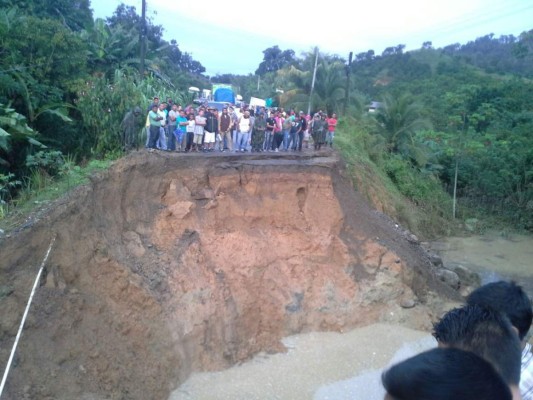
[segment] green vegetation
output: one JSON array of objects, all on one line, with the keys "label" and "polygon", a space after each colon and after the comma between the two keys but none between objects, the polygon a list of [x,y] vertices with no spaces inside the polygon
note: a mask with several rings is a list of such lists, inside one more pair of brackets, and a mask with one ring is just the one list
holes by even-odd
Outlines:
[{"label": "green vegetation", "polygon": [[[6,218],[8,212],[25,205],[38,203],[49,199],[80,181],[86,175],[86,169],[76,164],[89,164],[121,155],[123,144],[120,125],[126,113],[135,107],[146,108],[153,96],[170,97],[185,104],[191,100],[186,88],[209,80],[201,74],[206,70],[187,53],[180,50],[174,40],[167,42],[162,39],[163,28],[148,21],[146,31],[146,72],[142,78],[138,73],[140,46],[140,18],[134,7],[120,5],[108,20],[93,19],[89,0],[70,0],[51,3],[43,0],[16,1],[0,0],[0,132],[0,220]],[[139,118],[139,132],[145,122]]]},{"label": "green vegetation", "polygon": [[[42,167],[33,168],[29,177],[27,177],[25,183],[19,182],[14,183],[22,187],[17,198],[9,202],[4,201],[0,202],[0,228],[5,230],[15,227],[24,219],[26,215],[37,208],[39,208],[62,196],[71,189],[77,186],[88,183],[88,178],[99,171],[106,170],[111,164],[113,160],[110,157],[104,160],[92,159],[86,166],[75,165],[71,157],[61,158],[56,165],[60,172],[52,178]],[[0,174],[0,190],[14,181],[5,178],[7,177]]]},{"label": "green vegetation", "polygon": [[433,237],[450,234],[457,226],[450,221],[452,205],[450,197],[444,191],[437,177],[432,173],[414,166],[412,162],[398,154],[384,151],[382,146],[386,146],[385,141],[377,138],[375,134],[370,133],[372,127],[368,117],[362,120],[343,121],[338,128],[335,140],[335,145],[341,152],[349,173],[357,190],[366,195],[367,199],[377,209],[395,218],[400,224],[425,237]]},{"label": "green vegetation", "polygon": [[[17,205],[46,201],[48,191],[59,193],[84,179],[87,165],[121,155],[123,147],[120,125],[124,115],[135,107],[145,110],[153,96],[170,97],[182,104],[191,103],[188,86],[208,88],[212,82],[232,84],[245,99],[251,97],[272,98],[276,106],[304,110],[312,103],[312,111],[321,109],[340,116],[337,143],[353,175],[356,186],[377,208],[389,213],[416,232],[431,235],[447,233],[456,222],[471,218],[533,231],[533,30],[517,37],[488,35],[463,45],[453,44],[437,50],[427,41],[418,51],[405,52],[402,44],[386,48],[380,56],[372,50],[356,54],[350,66],[339,56],[319,53],[314,90],[310,96],[315,62],[315,51],[297,57],[293,50],[273,46],[263,51],[264,57],[254,74],[205,76],[205,68],[177,45],[175,40],[163,41],[163,27],[148,22],[146,29],[146,66],[144,75],[140,77],[140,17],[134,7],[119,5],[113,15],[105,20],[93,19],[89,0],[58,1],[32,0],[26,1],[0,0],[0,196],[0,220]],[[376,112],[367,112],[372,100],[381,103]],[[138,122],[140,132],[144,122],[141,117]]]}]

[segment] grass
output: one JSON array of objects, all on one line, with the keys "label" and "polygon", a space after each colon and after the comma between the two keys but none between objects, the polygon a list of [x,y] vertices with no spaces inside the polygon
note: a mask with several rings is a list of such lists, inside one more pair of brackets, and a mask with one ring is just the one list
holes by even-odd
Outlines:
[{"label": "grass", "polygon": [[0,203],[0,229],[7,231],[12,229],[19,225],[28,214],[61,197],[72,189],[88,182],[90,176],[99,171],[108,169],[112,163],[113,159],[99,160],[92,160],[83,167],[74,165],[73,160],[69,158],[58,175],[52,178],[45,172],[36,169],[26,180],[22,189],[17,197],[10,202]]},{"label": "grass", "polygon": [[414,169],[410,168],[406,161],[394,160],[392,172],[390,163],[391,159],[376,146],[372,136],[366,133],[357,120],[347,121],[338,128],[334,143],[341,153],[356,189],[365,196],[373,207],[391,217],[420,237],[428,239],[450,234],[456,230],[457,223],[450,222],[451,218],[446,216],[448,209],[451,216],[450,198],[436,182],[429,177],[424,176]]}]

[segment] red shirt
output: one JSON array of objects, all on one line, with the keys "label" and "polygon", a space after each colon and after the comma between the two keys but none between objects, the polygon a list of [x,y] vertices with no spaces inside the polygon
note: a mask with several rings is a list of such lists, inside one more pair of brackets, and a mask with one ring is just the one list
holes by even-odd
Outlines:
[{"label": "red shirt", "polygon": [[274,132],[277,133],[281,132],[282,128],[283,120],[284,119],[280,117],[276,117],[274,118],[276,123],[275,125]]},{"label": "red shirt", "polygon": [[328,124],[328,131],[330,132],[334,132],[337,124],[337,119],[331,118],[330,118],[327,120]]}]

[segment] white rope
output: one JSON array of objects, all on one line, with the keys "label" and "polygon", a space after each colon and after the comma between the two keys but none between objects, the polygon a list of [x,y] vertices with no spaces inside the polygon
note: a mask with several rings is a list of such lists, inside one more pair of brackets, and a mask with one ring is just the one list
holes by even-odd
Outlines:
[{"label": "white rope", "polygon": [[41,275],[43,269],[51,250],[57,236],[54,236],[50,244],[46,254],[42,262],[34,283],[21,323],[8,361],[0,386],[0,398],[2,395],[3,391],[12,362],[23,328],[29,309]]}]

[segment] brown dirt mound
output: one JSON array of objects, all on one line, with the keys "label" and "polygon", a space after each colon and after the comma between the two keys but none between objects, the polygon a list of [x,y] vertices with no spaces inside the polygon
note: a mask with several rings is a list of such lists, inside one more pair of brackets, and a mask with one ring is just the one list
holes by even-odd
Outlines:
[{"label": "brown dirt mound", "polygon": [[318,330],[345,330],[379,321],[390,321],[391,310],[398,311],[401,301],[419,304],[415,308],[398,313],[393,322],[427,330],[440,304],[437,294],[457,299],[457,294],[446,290],[435,278],[425,252],[388,218],[370,209],[343,176],[342,164],[332,152],[298,155],[257,154],[247,155],[186,155],[138,152],[116,163],[110,170],[50,209],[47,214],[0,242],[0,365],[5,366],[34,278],[52,236],[58,234],[41,285],[38,289],[5,390],[5,399],[163,399],[193,371],[222,369],[262,351],[283,351],[280,339],[290,334]]}]

